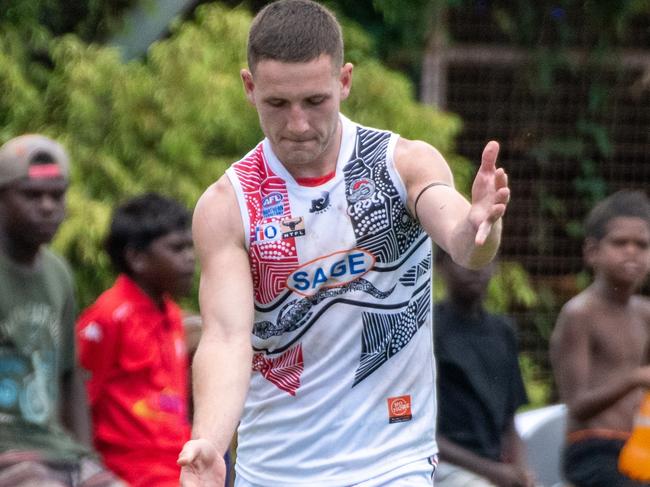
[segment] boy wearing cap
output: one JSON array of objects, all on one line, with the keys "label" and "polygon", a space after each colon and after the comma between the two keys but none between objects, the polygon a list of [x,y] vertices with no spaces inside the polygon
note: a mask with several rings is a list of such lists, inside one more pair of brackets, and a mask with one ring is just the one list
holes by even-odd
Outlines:
[{"label": "boy wearing cap", "polygon": [[74,418],[85,412],[72,392],[74,364],[74,329],[75,307],[72,276],[66,263],[45,246],[51,242],[65,215],[65,195],[68,185],[69,161],[64,149],[54,141],[38,134],[29,134],[12,139],[0,148],[0,487],[33,485],[62,486],[115,486],[123,484],[97,463],[89,449],[75,440],[63,427],[76,428]]}]

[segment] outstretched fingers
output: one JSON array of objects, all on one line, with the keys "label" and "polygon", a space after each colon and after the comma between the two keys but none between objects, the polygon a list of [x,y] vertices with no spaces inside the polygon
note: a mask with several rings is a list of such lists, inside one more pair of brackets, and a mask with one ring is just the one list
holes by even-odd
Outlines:
[{"label": "outstretched fingers", "polygon": [[510,189],[508,186],[508,176],[502,168],[500,168],[496,171],[495,178],[495,192],[494,203],[507,205],[510,200]]},{"label": "outstretched fingers", "polygon": [[495,187],[496,189],[503,188],[507,188],[508,186],[508,176],[504,169],[502,168],[498,168],[495,172]]},{"label": "outstretched fingers", "polygon": [[478,211],[474,214],[481,215],[475,239],[475,244],[480,247],[486,242],[496,221],[503,216],[510,199],[510,190],[508,186],[508,176],[504,169],[495,167],[500,148],[499,144],[495,141],[489,141],[486,145],[482,154],[481,164],[472,189],[472,204]]},{"label": "outstretched fingers", "polygon": [[476,246],[482,246],[486,241],[492,229],[494,223],[505,214],[506,206],[505,202],[493,205],[489,215],[479,226],[476,234],[475,241]]},{"label": "outstretched fingers", "polygon": [[500,147],[497,141],[489,141],[486,145],[484,149],[482,154],[481,165],[478,171],[494,171],[496,167],[496,162],[499,152]]}]

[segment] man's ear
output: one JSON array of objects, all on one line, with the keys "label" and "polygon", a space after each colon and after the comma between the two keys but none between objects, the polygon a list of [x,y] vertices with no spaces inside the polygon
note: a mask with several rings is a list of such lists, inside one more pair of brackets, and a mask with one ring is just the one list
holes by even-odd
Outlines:
[{"label": "man's ear", "polygon": [[247,100],[253,105],[255,105],[254,91],[255,85],[254,86],[253,76],[250,70],[244,68],[240,70],[240,77],[241,77],[245,93]]},{"label": "man's ear", "polygon": [[131,271],[135,274],[139,274],[143,272],[146,267],[147,263],[147,255],[145,251],[136,249],[132,247],[130,247],[125,250],[125,260],[127,265]]},{"label": "man's ear", "polygon": [[351,88],[352,83],[352,79],[353,65],[349,62],[344,64],[341,68],[339,78],[341,89],[341,100],[345,100],[349,95]]},{"label": "man's ear", "polygon": [[599,244],[598,240],[592,237],[589,237],[585,239],[583,246],[583,260],[589,267],[593,267],[594,262],[598,249],[598,244]]}]

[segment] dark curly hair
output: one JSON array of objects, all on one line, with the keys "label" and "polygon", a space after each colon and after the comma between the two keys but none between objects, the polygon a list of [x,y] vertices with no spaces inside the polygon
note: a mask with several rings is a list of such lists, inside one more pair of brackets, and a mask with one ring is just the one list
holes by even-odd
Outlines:
[{"label": "dark curly hair", "polygon": [[633,217],[642,219],[650,226],[650,201],[644,192],[635,190],[621,190],[612,194],[608,197],[596,204],[589,213],[584,224],[584,234],[585,238],[592,238],[596,240],[600,240],[606,236],[609,222],[615,218],[622,217]]},{"label": "dark curly hair", "polygon": [[130,199],[119,206],[114,211],[108,235],[104,243],[104,247],[117,271],[132,274],[126,259],[126,250],[130,248],[138,250],[145,250],[153,240],[175,231],[182,231],[191,228],[191,215],[188,209],[177,201],[173,199],[154,192],[150,192]]}]

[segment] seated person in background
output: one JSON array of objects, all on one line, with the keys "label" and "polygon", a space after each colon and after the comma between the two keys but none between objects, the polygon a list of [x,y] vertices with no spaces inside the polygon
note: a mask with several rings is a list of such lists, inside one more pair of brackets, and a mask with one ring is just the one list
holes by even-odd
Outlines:
[{"label": "seated person in background", "polygon": [[435,482],[436,487],[485,486],[514,487],[534,487],[533,476],[526,466],[524,446],[515,428],[514,417],[517,408],[528,401],[519,367],[516,337],[510,320],[503,316],[491,314],[484,309],[483,302],[493,272],[494,264],[480,270],[469,270],[455,264],[443,250],[437,248],[436,257],[437,269],[446,284],[447,299],[436,305],[434,312],[434,341],[438,370],[438,442],[440,459]]},{"label": "seated person in background", "polygon": [[178,487],[180,468],[176,463],[178,453],[191,434],[188,416],[188,361],[181,311],[173,299],[189,293],[193,280],[195,261],[190,228],[191,218],[189,211],[175,200],[152,193],[131,199],[117,208],[114,214],[106,242],[106,249],[114,266],[120,274],[112,287],[103,293],[81,316],[77,325],[77,338],[81,365],[91,373],[86,386],[92,412],[94,444],[107,466],[135,487]]},{"label": "seated person in background", "polygon": [[[69,163],[67,154],[57,142],[40,135],[32,134],[14,138],[0,148],[0,487],[38,486],[56,487],[113,486],[122,485],[79,440],[88,440],[88,413],[83,391],[74,363],[74,322],[76,310],[71,273],[66,262],[47,248],[63,220],[65,212],[65,196],[68,185]],[[74,431],[75,439],[62,426]]]},{"label": "seated person in background", "polygon": [[550,344],[550,355],[560,398],[568,407],[568,443],[564,455],[564,475],[576,487],[620,487],[646,485],[632,481],[619,472],[617,466],[619,453],[633,426],[634,417],[639,407],[644,389],[650,387],[650,368],[647,364],[650,341],[650,303],[648,299],[635,294],[646,278],[650,267],[650,204],[643,192],[619,191],[593,207],[585,222],[584,259],[593,272],[593,281],[590,286],[567,302],[560,311]]}]

